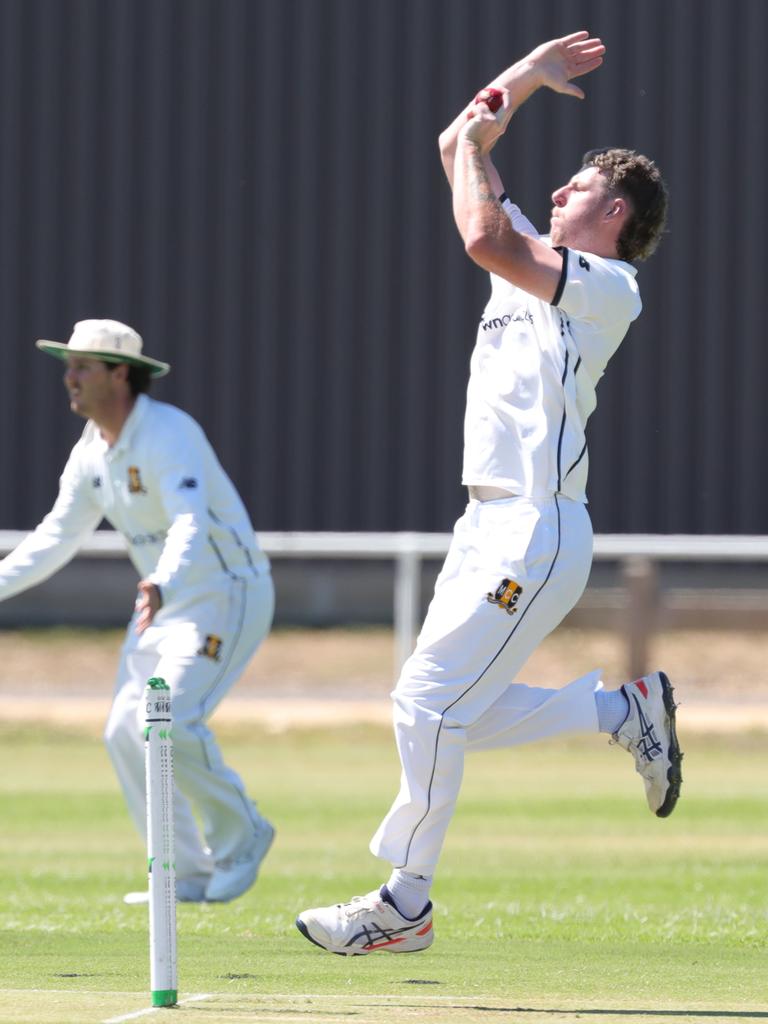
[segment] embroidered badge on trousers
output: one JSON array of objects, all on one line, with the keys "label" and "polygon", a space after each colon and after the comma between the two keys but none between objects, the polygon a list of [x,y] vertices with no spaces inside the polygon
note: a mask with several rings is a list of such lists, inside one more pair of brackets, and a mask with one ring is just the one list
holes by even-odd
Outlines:
[{"label": "embroidered badge on trousers", "polygon": [[517,607],[522,590],[521,586],[513,580],[504,578],[494,592],[487,593],[486,600],[490,603],[496,604],[511,615],[517,612]]},{"label": "embroidered badge on trousers", "polygon": [[140,493],[146,493],[146,489],[143,485],[139,468],[135,466],[128,466],[128,491],[133,494]]},{"label": "embroidered badge on trousers", "polygon": [[203,646],[198,650],[197,654],[219,661],[223,642],[221,637],[210,634],[206,636]]}]

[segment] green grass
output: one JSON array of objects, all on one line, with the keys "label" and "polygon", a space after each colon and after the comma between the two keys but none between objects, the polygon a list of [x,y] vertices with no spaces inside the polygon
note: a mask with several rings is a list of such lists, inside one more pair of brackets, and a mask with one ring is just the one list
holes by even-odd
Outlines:
[{"label": "green grass", "polygon": [[[768,817],[764,737],[687,741],[683,798],[673,817],[663,822],[649,815],[630,758],[604,740],[541,746],[468,758],[464,788],[435,886],[435,945],[417,956],[335,957],[306,943],[292,925],[298,910],[368,891],[389,872],[367,852],[367,842],[394,793],[398,770],[388,730],[363,729],[270,736],[256,731],[221,733],[226,754],[278,828],[278,837],[255,889],[229,906],[179,906],[179,998],[201,993],[211,997],[173,1012],[193,1021],[459,1021],[632,1021],[768,1019],[767,911]],[[144,852],[128,821],[106,756],[97,737],[0,729],[0,1021],[97,1022],[137,1011],[148,1005],[147,910],[122,904],[122,892],[143,886]]]}]

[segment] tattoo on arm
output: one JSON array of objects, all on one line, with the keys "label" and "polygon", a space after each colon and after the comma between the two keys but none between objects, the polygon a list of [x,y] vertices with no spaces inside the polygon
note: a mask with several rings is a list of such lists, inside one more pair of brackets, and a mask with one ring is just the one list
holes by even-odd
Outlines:
[{"label": "tattoo on arm", "polygon": [[497,198],[490,184],[484,162],[478,150],[472,149],[468,155],[467,182],[469,194],[472,199],[479,202],[497,202]]}]

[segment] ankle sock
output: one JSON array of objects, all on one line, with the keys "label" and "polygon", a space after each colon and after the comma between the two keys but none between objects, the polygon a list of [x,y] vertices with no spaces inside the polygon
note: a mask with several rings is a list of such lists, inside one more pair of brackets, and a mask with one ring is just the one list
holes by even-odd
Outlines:
[{"label": "ankle sock", "polygon": [[623,691],[621,689],[612,691],[596,690],[595,696],[598,719],[598,727],[600,732],[612,734],[616,732],[625,721],[629,712],[629,703]]},{"label": "ankle sock", "polygon": [[382,895],[385,900],[387,894],[391,897],[391,901],[402,916],[411,919],[418,918],[424,911],[429,901],[429,893],[432,882],[432,876],[423,876],[395,869],[383,889]]}]

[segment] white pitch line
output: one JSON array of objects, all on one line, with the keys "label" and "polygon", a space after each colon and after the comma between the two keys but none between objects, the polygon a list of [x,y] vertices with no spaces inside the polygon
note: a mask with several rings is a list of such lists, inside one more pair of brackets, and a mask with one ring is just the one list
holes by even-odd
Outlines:
[{"label": "white pitch line", "polygon": [[[149,1007],[141,1010],[105,1020],[101,1024],[121,1024],[123,1022],[135,1019],[166,1009],[166,1007]],[[178,1002],[177,1005],[179,1006],[212,998],[212,994],[201,994],[191,996]]]}]

